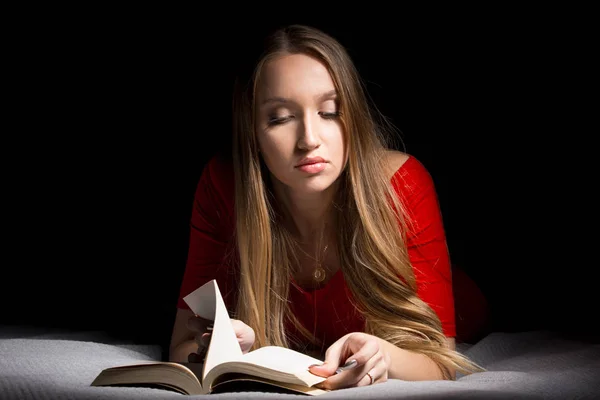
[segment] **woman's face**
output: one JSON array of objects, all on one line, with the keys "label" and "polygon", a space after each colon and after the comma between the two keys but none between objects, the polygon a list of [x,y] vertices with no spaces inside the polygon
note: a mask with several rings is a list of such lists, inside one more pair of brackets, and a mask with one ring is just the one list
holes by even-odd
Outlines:
[{"label": "woman's face", "polygon": [[275,179],[297,193],[313,193],[325,190],[338,178],[344,166],[345,156],[345,146],[343,129],[339,116],[339,109],[334,84],[325,66],[313,58],[302,54],[282,56],[271,61],[264,66],[256,95],[256,129],[259,148],[265,163]]}]

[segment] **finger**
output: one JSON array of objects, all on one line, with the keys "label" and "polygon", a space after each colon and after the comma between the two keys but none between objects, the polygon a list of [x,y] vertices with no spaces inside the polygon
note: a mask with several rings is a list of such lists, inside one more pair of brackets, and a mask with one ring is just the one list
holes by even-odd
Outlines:
[{"label": "finger", "polygon": [[195,341],[199,347],[199,348],[203,348],[208,346],[210,343],[211,338],[211,334],[207,332],[200,335],[196,335],[195,337]]},{"label": "finger", "polygon": [[344,344],[346,341],[346,337],[342,337],[330,346],[325,354],[325,361],[320,365],[311,365],[308,369],[312,374],[326,378],[333,375],[339,366],[340,364],[340,358]]},{"label": "finger", "polygon": [[329,377],[328,377],[326,381],[322,382],[322,388],[332,390],[357,386],[362,378],[365,374],[363,366],[359,366],[355,361],[351,367],[343,370]]},{"label": "finger", "polygon": [[187,324],[188,329],[192,331],[199,332],[204,332],[206,331],[208,327],[212,326],[213,321],[205,319],[201,317],[197,316],[193,316],[188,319]]},{"label": "finger", "polygon": [[380,351],[366,363],[360,374],[358,374],[359,378],[356,386],[364,386],[387,381],[388,377],[389,359],[383,351]]},{"label": "finger", "polygon": [[[363,366],[377,354],[380,350],[379,342],[373,339],[371,340],[360,340],[360,343],[348,343],[348,347],[351,349],[356,349],[356,351],[347,358],[343,363],[347,363],[353,360],[357,362],[358,366]],[[349,340],[353,340],[350,337]]]},{"label": "finger", "polygon": [[[336,375],[330,377],[327,385],[333,388],[338,388],[352,386],[356,386],[369,369],[373,368],[374,364],[380,361],[383,357],[375,357],[379,353],[379,344],[377,340],[363,340],[365,338],[353,335],[348,337],[343,347],[351,351],[356,349],[351,355],[346,358],[344,365],[340,368],[336,369]],[[329,353],[326,358],[329,359]],[[337,356],[338,360],[341,357]]]},{"label": "finger", "polygon": [[208,347],[210,343],[212,336],[210,333],[205,333],[203,334],[202,334],[200,339],[201,343],[204,347]]},{"label": "finger", "polygon": [[206,348],[201,348],[203,349],[199,349],[196,353],[190,353],[188,356],[188,362],[193,363],[204,363],[205,358],[206,354]]},{"label": "finger", "polygon": [[231,319],[232,325],[241,349],[242,349],[243,353],[247,353],[251,348],[254,343],[255,339],[255,334],[253,329],[249,326],[240,320]]},{"label": "finger", "polygon": [[357,386],[364,386],[371,383],[371,378],[366,374],[369,373],[373,378],[373,382],[383,373],[377,371],[387,371],[387,368],[384,363],[384,357],[383,353],[379,351],[362,365],[356,364],[356,367],[344,370],[337,374],[328,378],[326,382],[324,382],[326,388],[332,390]]},{"label": "finger", "polygon": [[378,382],[380,379],[379,380],[379,375],[377,375],[377,371],[375,367],[369,371],[365,373],[365,374],[356,385],[358,387],[364,386],[368,386]]},{"label": "finger", "polygon": [[245,330],[246,326],[242,321],[234,319],[231,319],[231,323],[235,333],[236,333],[236,337],[240,338],[243,334]]}]

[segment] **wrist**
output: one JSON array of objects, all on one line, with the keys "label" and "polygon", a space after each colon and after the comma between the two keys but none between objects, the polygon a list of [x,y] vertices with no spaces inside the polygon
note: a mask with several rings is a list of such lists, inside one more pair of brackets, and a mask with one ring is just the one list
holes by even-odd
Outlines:
[{"label": "wrist", "polygon": [[397,379],[410,381],[431,380],[444,380],[443,374],[439,366],[427,355],[401,348],[385,340],[378,338],[382,351],[388,354],[390,361],[388,371],[388,377],[391,379]]}]

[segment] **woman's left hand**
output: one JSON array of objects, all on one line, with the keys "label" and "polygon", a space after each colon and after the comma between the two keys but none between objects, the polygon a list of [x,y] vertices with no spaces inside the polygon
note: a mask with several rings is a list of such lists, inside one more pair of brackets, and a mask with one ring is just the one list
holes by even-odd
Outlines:
[{"label": "woman's left hand", "polygon": [[379,338],[368,334],[355,332],[345,335],[329,347],[325,356],[325,362],[321,365],[310,366],[310,372],[316,375],[328,378],[318,386],[324,389],[332,390],[350,387],[364,386],[387,381],[391,357],[384,349]]}]

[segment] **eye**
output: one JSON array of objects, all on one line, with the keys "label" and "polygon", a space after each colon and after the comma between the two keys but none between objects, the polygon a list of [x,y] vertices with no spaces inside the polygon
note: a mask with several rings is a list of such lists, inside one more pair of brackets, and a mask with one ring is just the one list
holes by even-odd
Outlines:
[{"label": "eye", "polygon": [[274,116],[269,118],[267,122],[267,125],[270,126],[283,124],[287,122],[293,118],[293,116],[278,117]]},{"label": "eye", "polygon": [[318,113],[324,118],[327,119],[333,119],[337,118],[342,114],[338,111],[334,112],[322,112]]}]

